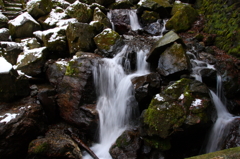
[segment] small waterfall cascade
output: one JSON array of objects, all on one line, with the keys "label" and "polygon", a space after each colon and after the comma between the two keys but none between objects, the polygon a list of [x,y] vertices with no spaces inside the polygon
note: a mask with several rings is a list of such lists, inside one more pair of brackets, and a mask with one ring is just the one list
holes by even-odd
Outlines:
[{"label": "small waterfall cascade", "polygon": [[[221,150],[225,137],[228,135],[231,124],[231,122],[237,117],[233,117],[233,115],[229,113],[226,107],[222,101],[222,82],[221,77],[218,73],[217,78],[217,89],[215,94],[211,89],[210,92],[213,103],[215,106],[217,113],[217,119],[212,128],[209,136],[207,144],[205,148],[205,152],[203,153],[208,153],[216,151]],[[192,76],[197,80],[202,82],[201,71],[202,70],[206,68],[215,70],[214,66],[200,60],[197,60],[196,53],[196,52],[193,46],[192,50],[187,52],[187,53],[192,59],[190,60],[193,67],[192,70]]]}]

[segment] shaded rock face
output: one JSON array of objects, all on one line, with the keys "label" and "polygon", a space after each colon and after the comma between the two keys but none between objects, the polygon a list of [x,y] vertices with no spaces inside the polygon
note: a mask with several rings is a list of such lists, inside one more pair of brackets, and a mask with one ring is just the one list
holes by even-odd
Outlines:
[{"label": "shaded rock face", "polygon": [[182,72],[186,72],[190,71],[190,62],[186,54],[185,50],[181,44],[174,43],[174,44],[167,49],[161,54],[158,62],[158,66],[157,70],[159,71],[161,75],[166,76]]},{"label": "shaded rock face", "polygon": [[39,30],[41,30],[41,27],[39,23],[34,19],[33,19],[31,15],[26,12],[25,12],[14,19],[9,21],[9,30],[12,37],[15,38],[33,37],[33,32]]},{"label": "shaded rock face", "polygon": [[27,2],[26,7],[27,11],[32,17],[37,18],[41,17],[42,16],[46,15],[51,12],[52,8],[53,5],[52,0],[31,0]]},{"label": "shaded rock face", "polygon": [[203,84],[197,81],[189,79],[185,79],[183,78],[167,88],[161,93],[156,95],[152,100],[151,103],[146,111],[143,115],[143,123],[146,127],[144,130],[148,136],[156,135],[162,138],[168,137],[173,131],[183,127],[184,126],[198,125],[207,124],[211,123],[211,118],[210,113],[212,106],[207,87]]},{"label": "shaded rock face", "polygon": [[16,158],[16,154],[19,159],[25,158],[27,151],[28,143],[42,133],[45,127],[44,124],[45,119],[43,113],[41,106],[37,104],[35,100],[31,98],[26,98],[20,101],[9,104],[2,103],[1,107],[0,122],[0,148],[1,146],[0,152],[0,156],[4,158]]},{"label": "shaded rock face", "polygon": [[138,103],[140,110],[140,112],[145,109],[147,108],[150,103],[153,96],[160,91],[161,78],[159,74],[157,73],[152,73],[147,75],[133,78],[132,81],[135,92],[135,97]]},{"label": "shaded rock face", "polygon": [[19,55],[17,61],[17,70],[20,70],[28,75],[32,76],[36,76],[41,74],[42,72],[43,67],[47,57],[48,51],[45,46],[40,48],[37,48],[29,50],[24,50],[24,52]]},{"label": "shaded rock face", "polygon": [[15,65],[17,61],[18,56],[23,50],[23,46],[21,44],[14,42],[0,42],[0,45],[2,49],[2,55],[7,61],[13,65]]},{"label": "shaded rock face", "polygon": [[28,155],[27,159],[43,159],[41,158],[49,159],[56,158],[75,159],[82,159],[82,155],[80,150],[78,146],[69,136],[64,133],[64,129],[66,129],[70,127],[69,125],[61,123],[51,127],[45,135],[45,137],[33,140],[29,145],[28,151]]},{"label": "shaded rock face", "polygon": [[157,21],[159,18],[160,20],[160,18],[157,12],[149,11],[144,11],[142,15],[141,14],[141,19],[144,24],[152,23]]},{"label": "shaded rock face", "polygon": [[[179,8],[178,9],[174,9],[175,7],[173,8],[174,10],[173,14],[174,14],[169,20],[166,24],[166,28],[169,30],[173,29],[174,31],[179,32],[188,30],[196,19],[198,15],[197,11],[194,9],[189,5],[182,4],[185,5],[180,7],[179,6],[175,8]],[[175,4],[176,5],[181,5],[178,3],[176,4],[176,1]]]},{"label": "shaded rock face", "polygon": [[95,0],[95,2],[101,5],[107,6],[115,2],[115,0]]},{"label": "shaded rock face", "polygon": [[97,7],[94,9],[93,20],[93,21],[97,21],[103,24],[104,28],[111,28],[111,23],[107,16]]},{"label": "shaded rock face", "polygon": [[97,47],[102,53],[104,57],[113,57],[115,53],[121,50],[123,46],[124,43],[122,39],[119,34],[111,29],[108,28],[104,30],[99,34],[94,37],[94,40],[97,46]]},{"label": "shaded rock face", "polygon": [[68,27],[67,28],[66,33],[69,49],[70,54],[73,54],[77,52],[78,51],[92,51],[95,49],[95,45],[93,39],[93,38],[96,34],[95,28],[92,26],[85,23],[70,23]]},{"label": "shaded rock face", "polygon": [[175,32],[171,31],[167,33],[161,38],[156,42],[155,42],[150,51],[148,55],[147,56],[147,62],[149,62],[152,66],[152,67],[156,68],[158,65],[158,60],[161,54],[170,46],[175,42],[182,43],[183,43],[181,38],[175,33]]},{"label": "shaded rock face", "polygon": [[134,6],[133,5],[130,1],[129,1],[119,1],[114,3],[108,8],[113,9],[129,9]]},{"label": "shaded rock face", "polygon": [[4,15],[3,15],[1,11],[0,16],[0,28],[7,28],[8,27],[8,23],[9,19]]},{"label": "shaded rock face", "polygon": [[141,1],[137,4],[139,5],[138,9],[138,13],[142,14],[143,11],[146,10],[158,12],[161,18],[165,18],[170,16],[171,9],[172,7],[170,3],[169,4],[168,0],[148,0],[144,1]]},{"label": "shaded rock face", "polygon": [[[92,67],[98,64],[98,58],[100,57],[95,54],[89,53],[78,53],[80,54],[72,59],[74,60],[69,61],[66,68],[66,72],[57,86],[57,103],[59,106],[60,116],[68,122],[75,125],[80,126],[83,131],[85,130],[88,131],[95,132],[97,125],[97,119],[98,121],[97,113],[95,109],[96,93],[92,86],[93,86]],[[90,132],[89,135],[93,135]]]},{"label": "shaded rock face", "polygon": [[121,136],[119,136],[114,145],[110,148],[110,152],[111,156],[115,159],[137,159],[139,154],[138,155],[141,145],[141,140],[138,132],[133,131],[129,130],[128,130],[124,132],[123,132]]},{"label": "shaded rock face", "polygon": [[10,41],[10,33],[8,29],[6,28],[2,28],[0,27],[1,28],[0,31],[0,41]]}]

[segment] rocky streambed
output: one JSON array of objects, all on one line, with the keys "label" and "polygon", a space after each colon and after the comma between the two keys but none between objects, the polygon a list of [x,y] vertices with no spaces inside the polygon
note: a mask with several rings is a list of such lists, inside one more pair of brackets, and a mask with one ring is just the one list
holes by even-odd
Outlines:
[{"label": "rocky streambed", "polygon": [[[203,33],[204,16],[199,14],[193,7],[193,1],[156,0],[134,0],[124,1],[104,0],[66,0],[29,0],[16,18],[9,18],[4,15],[4,11],[0,12],[0,158],[39,159],[67,158],[72,159],[91,158],[81,144],[74,139],[78,138],[100,158],[129,159],[180,159],[195,156],[201,153],[207,153],[203,149],[207,146],[208,136],[210,131],[217,119],[217,111],[210,92],[210,88],[214,92],[221,89],[219,97],[226,108],[236,118],[230,123],[228,133],[224,135],[218,150],[238,147],[240,105],[239,98],[240,91],[239,78],[239,60],[226,54],[214,45],[215,35]],[[221,88],[218,87],[219,77],[221,77]],[[65,132],[70,129],[75,136]],[[223,154],[228,154],[226,149]]]}]

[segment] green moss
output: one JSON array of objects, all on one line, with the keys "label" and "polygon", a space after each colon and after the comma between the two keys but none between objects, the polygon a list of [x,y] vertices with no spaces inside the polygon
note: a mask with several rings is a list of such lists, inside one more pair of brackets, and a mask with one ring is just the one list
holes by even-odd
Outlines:
[{"label": "green moss", "polygon": [[67,65],[65,75],[68,76],[76,76],[79,72],[79,67],[83,66],[82,65],[82,63],[78,64],[76,64],[76,61],[71,61],[68,63],[68,67]]},{"label": "green moss", "polygon": [[238,31],[239,26],[240,22],[240,8],[237,2],[231,5],[227,5],[229,4],[225,2],[227,1],[217,0],[210,1],[206,0],[200,0],[202,1],[201,6],[199,10],[199,13],[205,14],[204,15],[206,19],[206,23],[204,27],[204,31],[212,34],[216,34],[218,39],[220,39],[215,41],[215,45],[233,55],[239,57],[240,55],[239,49],[238,49],[240,45],[240,34]]},{"label": "green moss", "polygon": [[33,145],[35,146],[31,148],[33,149],[32,153],[37,154],[42,154],[46,153],[46,150],[47,152],[50,146],[48,143],[45,142],[37,145]]},{"label": "green moss", "polygon": [[159,150],[164,151],[169,150],[171,148],[171,144],[169,139],[163,139],[156,136],[152,137],[144,137],[143,139],[146,143],[147,144],[151,147],[152,147]]}]

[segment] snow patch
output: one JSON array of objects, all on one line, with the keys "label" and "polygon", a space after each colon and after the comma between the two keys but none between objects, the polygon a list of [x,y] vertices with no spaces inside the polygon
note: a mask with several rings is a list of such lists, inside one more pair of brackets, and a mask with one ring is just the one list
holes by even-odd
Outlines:
[{"label": "snow patch", "polygon": [[181,94],[179,98],[177,99],[181,100],[184,99],[184,94]]},{"label": "snow patch", "polygon": [[163,97],[161,96],[159,95],[161,94],[156,94],[155,98],[153,99],[157,99],[159,101],[165,101]]},{"label": "snow patch", "polygon": [[198,106],[202,104],[202,100],[200,99],[196,99],[192,102],[191,106],[194,107]]},{"label": "snow patch", "polygon": [[17,115],[20,115],[18,114],[14,114],[16,113],[10,114],[11,113],[7,113],[3,116],[0,116],[0,118],[4,118],[1,120],[0,119],[0,123],[5,123],[3,122],[7,123],[11,121],[12,119],[16,118]]},{"label": "snow patch", "polygon": [[29,20],[37,24],[38,25],[40,24],[27,12],[24,13],[18,16],[14,19],[9,21],[9,23],[15,26],[21,26],[22,25]]},{"label": "snow patch", "polygon": [[4,57],[0,57],[0,62],[1,66],[0,69],[0,73],[5,73],[9,72],[12,68],[12,66]]}]

